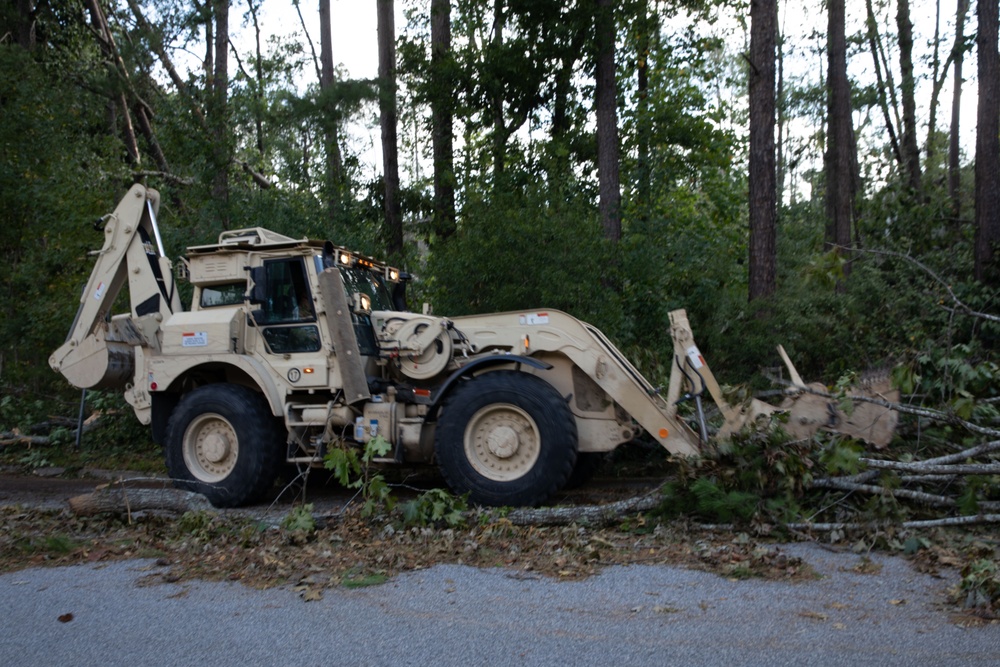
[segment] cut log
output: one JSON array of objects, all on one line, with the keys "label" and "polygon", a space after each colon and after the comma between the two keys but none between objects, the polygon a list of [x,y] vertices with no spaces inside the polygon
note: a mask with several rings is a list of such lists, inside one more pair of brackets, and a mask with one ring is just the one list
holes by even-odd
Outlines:
[{"label": "cut log", "polygon": [[70,509],[75,515],[90,516],[103,513],[126,514],[144,510],[155,510],[168,511],[180,514],[189,511],[210,510],[215,509],[202,495],[173,488],[141,488],[117,483],[97,488],[94,492],[73,497],[68,500]]}]

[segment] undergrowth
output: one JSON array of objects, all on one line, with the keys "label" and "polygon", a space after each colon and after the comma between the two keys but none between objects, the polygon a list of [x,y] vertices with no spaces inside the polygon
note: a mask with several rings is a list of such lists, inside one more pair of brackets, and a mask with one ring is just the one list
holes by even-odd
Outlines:
[{"label": "undergrowth", "polygon": [[[363,448],[347,446],[331,448],[324,457],[324,466],[333,473],[338,482],[347,488],[357,489],[364,502],[361,511],[363,517],[392,514],[397,504],[397,500],[386,477],[372,465],[374,458],[385,456],[391,449],[391,445],[382,436],[376,436],[367,442]],[[465,496],[456,496],[443,489],[430,489],[403,504],[400,512],[394,514],[403,526],[442,526],[455,527],[464,525],[467,500]]]},{"label": "undergrowth", "polygon": [[29,472],[38,468],[55,467],[63,468],[71,475],[88,468],[112,470],[127,470],[151,473],[165,473],[162,449],[152,441],[149,428],[138,421],[133,410],[118,392],[88,391],[86,395],[84,431],[77,444],[76,417],[79,410],[79,401],[75,405],[25,394],[8,394],[0,398],[0,431],[6,444],[0,444],[0,464]]}]

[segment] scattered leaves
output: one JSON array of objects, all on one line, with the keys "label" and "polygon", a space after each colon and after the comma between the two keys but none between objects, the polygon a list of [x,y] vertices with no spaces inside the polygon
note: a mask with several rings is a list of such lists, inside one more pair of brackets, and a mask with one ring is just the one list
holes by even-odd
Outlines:
[{"label": "scattered leaves", "polygon": [[799,615],[805,618],[822,621],[826,621],[828,619],[828,615],[820,612],[810,611],[804,611],[799,613]]}]

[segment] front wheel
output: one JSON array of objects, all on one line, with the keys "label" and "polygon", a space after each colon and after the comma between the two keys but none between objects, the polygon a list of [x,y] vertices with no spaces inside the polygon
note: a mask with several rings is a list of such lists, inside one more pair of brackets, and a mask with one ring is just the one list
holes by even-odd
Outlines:
[{"label": "front wheel", "polygon": [[444,476],[452,490],[459,494],[468,493],[472,502],[483,505],[502,506],[532,506],[543,502],[565,484],[575,465],[577,454],[577,425],[567,403],[553,387],[538,377],[514,371],[494,371],[471,379],[459,386],[445,401],[436,431],[435,454]]},{"label": "front wheel", "polygon": [[176,487],[203,494],[215,507],[234,507],[253,502],[269,488],[275,479],[281,454],[281,430],[268,405],[260,394],[246,387],[227,384],[210,384],[195,389],[181,399],[169,419],[165,440],[167,469]]}]

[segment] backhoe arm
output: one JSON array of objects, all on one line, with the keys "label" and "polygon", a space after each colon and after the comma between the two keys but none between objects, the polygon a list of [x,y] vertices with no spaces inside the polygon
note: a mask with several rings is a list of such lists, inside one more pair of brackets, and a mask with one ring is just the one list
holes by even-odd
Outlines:
[{"label": "backhoe arm", "polygon": [[[170,262],[164,255],[156,222],[159,200],[158,192],[137,184],[131,188],[112,214],[106,216],[103,247],[97,253],[97,260],[80,300],[80,305],[66,341],[50,356],[50,366],[79,388],[119,388],[132,381],[134,373],[134,346],[142,345],[159,349],[159,324],[182,307],[174,286]],[[131,306],[130,313],[109,317],[110,311],[127,279]]]}]

